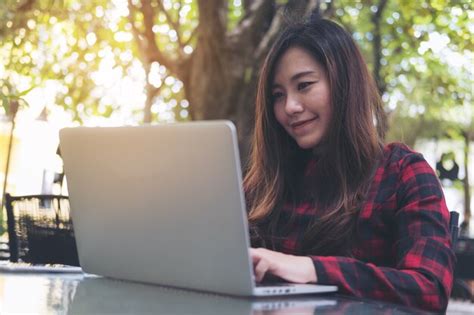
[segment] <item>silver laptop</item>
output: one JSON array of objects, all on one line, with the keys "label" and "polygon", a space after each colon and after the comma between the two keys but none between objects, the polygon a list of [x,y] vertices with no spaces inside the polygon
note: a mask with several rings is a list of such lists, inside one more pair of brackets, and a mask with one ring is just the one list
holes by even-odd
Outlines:
[{"label": "silver laptop", "polygon": [[329,292],[338,290],[336,286],[297,284],[258,286],[254,283],[252,263],[248,253],[249,241],[241,172],[235,127],[230,121],[207,121],[135,127],[80,128],[67,128],[60,131],[60,144],[70,197],[71,210],[81,267],[86,272],[120,279],[241,296],[258,296]]}]

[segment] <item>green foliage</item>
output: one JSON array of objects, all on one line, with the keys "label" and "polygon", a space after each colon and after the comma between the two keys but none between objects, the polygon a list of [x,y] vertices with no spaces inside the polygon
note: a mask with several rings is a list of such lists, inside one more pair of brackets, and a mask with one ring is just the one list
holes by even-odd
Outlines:
[{"label": "green foliage", "polygon": [[[384,96],[386,109],[390,116],[391,127],[388,136],[389,140],[403,140],[414,144],[417,138],[459,137],[463,131],[473,127],[474,111],[472,107],[472,90],[473,82],[472,61],[473,38],[472,34],[474,10],[471,1],[426,1],[390,0],[382,15],[382,76],[388,87]],[[370,67],[373,63],[373,24],[371,19],[378,1],[358,1],[333,1],[335,6],[335,18],[351,30],[363,51]]]},{"label": "green foliage", "polygon": [[22,91],[17,91],[15,87],[12,84],[5,80],[0,80],[0,84],[1,88],[0,91],[0,95],[1,103],[6,115],[10,117],[14,117],[19,107],[26,107],[29,105],[23,97],[29,93],[34,87],[34,86]]},{"label": "green foliage", "polygon": [[[130,13],[126,2],[99,0],[89,1],[67,0],[36,0],[28,7],[22,7],[24,1],[4,0],[0,5],[0,37],[0,78],[2,85],[1,102],[7,113],[8,98],[14,97],[13,89],[27,91],[53,81],[57,87],[56,105],[64,107],[79,122],[93,115],[109,117],[124,107],[106,96],[108,87],[100,83],[99,72],[108,71],[108,76],[119,79],[132,73],[143,59],[133,37],[132,19],[138,31],[144,31],[143,15],[137,11]],[[384,98],[392,126],[388,138],[413,142],[419,137],[454,137],[473,125],[472,92],[472,50],[474,45],[472,36],[474,11],[471,0],[420,0],[391,0],[383,10],[381,27],[382,43],[381,75],[386,85]],[[156,41],[161,50],[173,58],[189,55],[196,46],[195,30],[198,24],[199,14],[196,1],[150,1],[155,13],[153,22]],[[373,16],[380,1],[366,0],[322,2],[322,9],[332,5],[332,18],[345,26],[358,42],[371,68],[374,62],[373,45],[374,31]],[[180,113],[188,108],[181,83],[171,77],[167,69],[157,63],[152,66],[151,73],[159,73],[153,84],[159,91],[155,103],[172,111],[176,120],[187,118]],[[242,1],[228,1],[228,30],[232,30],[244,15]],[[143,101],[136,100],[137,105],[130,112],[136,121],[140,120]],[[163,120],[161,109],[153,111],[153,120]]]}]

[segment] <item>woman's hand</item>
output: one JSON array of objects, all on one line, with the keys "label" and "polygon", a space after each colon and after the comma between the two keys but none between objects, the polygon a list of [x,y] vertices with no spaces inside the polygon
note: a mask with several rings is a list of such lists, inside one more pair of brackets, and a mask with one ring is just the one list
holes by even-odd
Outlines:
[{"label": "woman's hand", "polygon": [[253,262],[255,276],[257,282],[261,282],[265,275],[268,273],[281,278],[289,282],[296,283],[315,283],[317,280],[316,272],[312,261],[310,257],[289,255],[263,248],[250,248],[249,252]]}]

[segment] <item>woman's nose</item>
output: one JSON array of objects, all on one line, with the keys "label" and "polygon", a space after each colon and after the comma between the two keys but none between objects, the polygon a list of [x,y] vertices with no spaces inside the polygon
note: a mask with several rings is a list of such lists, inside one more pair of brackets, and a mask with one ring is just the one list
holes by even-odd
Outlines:
[{"label": "woman's nose", "polygon": [[302,104],[298,98],[294,97],[293,97],[289,95],[286,100],[285,107],[285,111],[288,115],[292,115],[296,113],[302,112],[304,108]]}]

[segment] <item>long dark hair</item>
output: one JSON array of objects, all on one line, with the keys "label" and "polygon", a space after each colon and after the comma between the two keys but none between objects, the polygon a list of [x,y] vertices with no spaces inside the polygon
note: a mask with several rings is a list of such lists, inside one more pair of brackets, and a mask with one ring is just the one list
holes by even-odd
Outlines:
[{"label": "long dark hair", "polygon": [[[270,50],[261,69],[257,92],[255,126],[252,150],[248,170],[243,183],[249,208],[249,221],[252,227],[259,227],[262,235],[273,235],[283,204],[291,203],[295,205],[303,200],[310,200],[320,215],[315,216],[304,233],[304,252],[320,255],[350,255],[350,242],[355,230],[355,222],[362,202],[369,187],[373,172],[382,153],[386,118],[376,85],[356,44],[349,33],[332,21],[313,16],[310,21],[288,26],[277,39]],[[300,47],[312,55],[326,69],[330,90],[330,101],[333,114],[324,141],[324,150],[320,151],[317,157],[315,176],[304,186],[310,188],[306,195],[301,195],[301,182],[306,162],[311,158],[312,150],[302,150],[276,120],[273,110],[271,90],[276,64],[282,56],[290,47]]]}]

